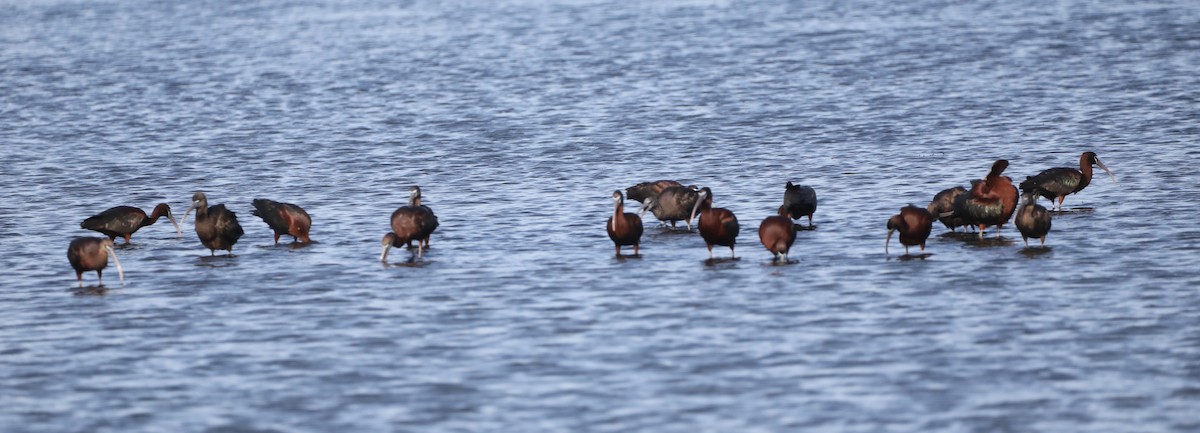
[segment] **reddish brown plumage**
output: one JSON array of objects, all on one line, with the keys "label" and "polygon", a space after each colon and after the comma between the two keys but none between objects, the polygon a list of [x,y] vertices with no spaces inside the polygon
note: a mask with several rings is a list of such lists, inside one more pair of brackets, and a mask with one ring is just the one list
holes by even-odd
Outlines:
[{"label": "reddish brown plumage", "polygon": [[612,196],[614,203],[614,214],[607,220],[606,227],[607,232],[610,238],[615,244],[616,254],[620,255],[621,246],[626,245],[632,245],[634,248],[634,256],[640,255],[639,249],[640,237],[643,232],[643,225],[639,215],[624,212],[624,198],[619,190],[613,192]]},{"label": "reddish brown plumage", "polygon": [[304,243],[312,242],[309,235],[312,221],[308,213],[299,206],[289,203],[276,202],[268,199],[255,199],[252,203],[255,209],[252,214],[261,217],[274,232],[274,241],[277,245],[281,235],[291,235],[294,239]]},{"label": "reddish brown plumage", "polygon": [[120,278],[123,284],[123,271],[113,249],[113,240],[97,237],[79,237],[72,240],[67,251],[67,257],[77,276],[77,280],[82,286],[82,273],[89,271],[97,271],[98,284],[102,282],[102,271],[107,267],[108,259],[111,256],[117,266]]},{"label": "reddish brown plumage", "polygon": [[786,261],[788,253],[796,238],[796,232],[788,211],[786,208],[780,208],[779,215],[766,217],[761,223],[758,231],[761,242],[767,250],[774,254],[777,260]]},{"label": "reddish brown plumage", "polygon": [[705,240],[711,259],[713,245],[729,246],[731,250],[731,257],[735,256],[735,244],[740,228],[737,218],[730,210],[723,208],[712,208],[713,194],[709,188],[705,187],[699,191],[697,200],[692,212],[692,216],[699,215],[698,226],[701,237]]},{"label": "reddish brown plumage", "polygon": [[977,225],[982,239],[986,227],[996,226],[998,238],[1003,224],[1009,221],[1015,210],[1019,197],[1017,189],[1012,183],[1010,178],[1001,175],[1008,166],[1008,161],[1002,159],[996,161],[983,181],[974,183],[968,194],[959,196],[956,200],[954,206],[954,213]]},{"label": "reddish brown plumage", "polygon": [[910,204],[900,209],[899,213],[890,217],[887,223],[888,234],[885,243],[885,254],[888,253],[888,244],[894,231],[900,231],[899,240],[905,247],[905,253],[908,254],[908,246],[919,246],[923,253],[925,244],[932,229],[933,216],[928,210]]},{"label": "reddish brown plumage", "polygon": [[383,249],[380,260],[384,262],[390,248],[405,245],[411,245],[412,241],[417,241],[417,257],[422,257],[424,249],[428,248],[430,238],[432,233],[439,225],[438,220],[432,209],[421,204],[421,191],[419,186],[411,186],[409,204],[396,209],[391,216],[391,226],[392,232],[386,233],[382,241]]},{"label": "reddish brown plumage", "polygon": [[119,206],[113,207],[86,219],[80,224],[81,228],[87,229],[99,232],[114,240],[118,237],[123,237],[127,245],[130,241],[131,235],[143,227],[154,224],[161,216],[166,216],[181,235],[179,225],[173,216],[169,206],[165,203],[159,203],[148,216],[143,210],[130,206]]}]

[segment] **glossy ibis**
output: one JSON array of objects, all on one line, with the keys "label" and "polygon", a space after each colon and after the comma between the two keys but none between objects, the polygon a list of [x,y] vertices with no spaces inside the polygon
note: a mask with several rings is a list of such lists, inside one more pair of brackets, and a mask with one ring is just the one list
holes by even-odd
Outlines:
[{"label": "glossy ibis", "polygon": [[123,286],[123,269],[113,249],[113,239],[107,239],[99,237],[77,237],[70,242],[67,252],[67,257],[77,276],[80,286],[82,286],[82,274],[87,271],[97,271],[98,284],[102,282],[102,270],[107,266],[108,258],[111,256],[117,268],[120,280]]},{"label": "glossy ibis", "polygon": [[942,190],[934,196],[927,208],[928,212],[936,218],[953,232],[958,227],[963,227],[970,225],[962,216],[953,213],[955,201],[959,195],[968,194],[965,188],[960,186]]},{"label": "glossy ibis", "polygon": [[1057,199],[1057,210],[1061,211],[1063,201],[1066,195],[1079,192],[1089,185],[1093,176],[1092,165],[1097,165],[1107,173],[1115,184],[1116,178],[1112,171],[1104,165],[1093,151],[1081,153],[1078,169],[1069,167],[1059,167],[1047,169],[1036,175],[1029,177],[1019,185],[1022,192],[1036,192],[1051,201],[1051,205]]},{"label": "glossy ibis", "polygon": [[954,203],[954,214],[963,218],[967,221],[978,226],[980,239],[984,238],[985,227],[993,226],[997,227],[996,235],[999,239],[1002,225],[1010,219],[1016,207],[1019,196],[1017,189],[1013,186],[1010,178],[1001,175],[1008,166],[1008,161],[1002,159],[996,161],[983,181],[975,182],[968,194],[959,194]]},{"label": "glossy ibis", "polygon": [[385,261],[390,248],[407,245],[411,246],[413,241],[417,241],[417,257],[422,257],[424,248],[428,247],[431,234],[438,226],[438,219],[430,208],[421,204],[421,191],[419,186],[411,186],[410,191],[409,204],[396,209],[391,216],[391,223],[392,232],[385,234],[382,240],[383,250],[379,260]]},{"label": "glossy ibis", "polygon": [[642,211],[649,210],[658,220],[671,223],[673,229],[677,221],[685,221],[690,232],[691,222],[695,214],[690,213],[698,201],[699,193],[695,185],[686,187],[678,186],[667,187],[653,199],[647,198]]},{"label": "glossy ibis", "polygon": [[700,235],[706,242],[711,260],[713,245],[729,246],[731,250],[731,258],[735,256],[735,243],[740,227],[737,219],[734,213],[724,208],[712,208],[713,196],[710,188],[706,187],[699,190],[697,200],[693,207],[689,220],[699,214],[698,226]]},{"label": "glossy ibis", "polygon": [[807,215],[810,229],[813,225],[813,214],[817,207],[817,197],[814,189],[810,187],[802,185],[795,185],[789,181],[785,185],[784,201],[781,207],[791,219],[797,219]]},{"label": "glossy ibis", "polygon": [[121,206],[113,207],[86,219],[80,224],[81,228],[97,231],[107,236],[114,241],[116,237],[123,237],[127,245],[130,241],[131,235],[143,227],[154,224],[161,216],[166,216],[176,229],[178,236],[182,239],[182,234],[179,224],[173,216],[169,206],[163,202],[154,207],[150,215],[138,208],[130,206]]},{"label": "glossy ibis", "polygon": [[626,194],[629,199],[644,204],[647,198],[655,198],[665,189],[669,187],[682,187],[683,185],[678,182],[670,180],[659,180],[657,181],[642,182],[630,187],[626,188]]},{"label": "glossy ibis", "polygon": [[607,220],[607,231],[608,235],[615,245],[616,251],[616,255],[620,256],[621,245],[632,245],[634,248],[634,255],[639,256],[639,246],[640,238],[643,232],[643,226],[641,218],[637,214],[624,212],[624,197],[619,190],[613,192],[612,197],[614,204],[614,210],[613,215]]},{"label": "glossy ibis", "polygon": [[292,235],[294,243],[297,239],[304,244],[312,241],[309,236],[312,220],[305,210],[295,204],[278,202],[262,198],[251,201],[254,208],[252,214],[261,218],[274,231],[274,241],[277,245],[281,235]]},{"label": "glossy ibis", "polygon": [[226,209],[224,204],[208,206],[205,194],[201,192],[195,192],[192,198],[192,203],[181,219],[186,220],[187,216],[194,210],[196,211],[194,226],[196,234],[204,246],[210,249],[210,255],[215,255],[215,250],[220,249],[228,251],[228,255],[232,256],[232,250],[234,245],[244,232],[237,220],[235,213]]},{"label": "glossy ibis", "polygon": [[1046,208],[1036,203],[1038,191],[1031,190],[1022,194],[1022,201],[1016,213],[1014,222],[1021,234],[1026,246],[1028,247],[1028,238],[1040,239],[1041,245],[1044,246],[1045,238],[1051,228],[1052,223],[1050,214]]},{"label": "glossy ibis", "polygon": [[788,212],[784,207],[779,208],[779,215],[766,217],[761,223],[758,231],[760,240],[764,247],[774,255],[774,260],[786,263],[788,253],[796,238],[796,231],[791,218]]},{"label": "glossy ibis", "polygon": [[910,204],[900,209],[899,213],[890,217],[886,225],[888,232],[885,242],[885,254],[888,254],[888,245],[893,232],[899,231],[899,241],[905,248],[905,254],[908,255],[908,247],[919,245],[923,253],[926,241],[932,229],[933,215],[926,209]]}]

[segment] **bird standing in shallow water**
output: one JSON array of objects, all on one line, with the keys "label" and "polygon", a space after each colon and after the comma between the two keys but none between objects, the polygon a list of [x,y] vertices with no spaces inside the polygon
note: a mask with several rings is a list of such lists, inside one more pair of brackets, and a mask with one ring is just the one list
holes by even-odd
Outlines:
[{"label": "bird standing in shallow water", "polygon": [[888,254],[888,245],[894,231],[900,231],[899,239],[901,244],[905,246],[905,254],[907,255],[909,246],[919,245],[923,253],[926,241],[932,229],[933,215],[925,209],[910,204],[900,209],[899,213],[889,218],[887,225],[888,233],[885,242],[885,254]]},{"label": "bird standing in shallow water", "polygon": [[210,255],[215,255],[215,250],[220,249],[228,251],[228,255],[232,256],[233,246],[244,233],[243,229],[238,222],[235,213],[226,209],[225,205],[219,204],[209,207],[204,192],[195,192],[192,198],[192,204],[181,219],[185,220],[192,210],[196,211],[194,227],[198,237],[204,246],[210,249]]},{"label": "bird standing in shallow water", "polygon": [[698,226],[701,237],[705,240],[711,259],[713,245],[729,246],[731,250],[731,259],[735,256],[734,251],[735,243],[740,227],[735,215],[726,208],[712,208],[713,198],[711,190],[707,187],[700,190],[689,220],[699,214]]},{"label": "bird standing in shallow water", "polygon": [[817,197],[814,189],[810,187],[802,185],[794,185],[789,180],[785,186],[785,191],[783,204],[781,207],[781,216],[786,210],[786,215],[793,219],[798,219],[804,216],[808,216],[809,228],[813,227],[812,217],[817,207]]},{"label": "bird standing in shallow water", "polygon": [[130,206],[121,206],[113,207],[86,219],[80,224],[81,228],[87,229],[99,232],[114,240],[118,237],[123,237],[126,245],[130,243],[131,235],[143,227],[154,224],[161,216],[166,216],[176,229],[178,236],[183,237],[179,224],[173,216],[169,206],[165,203],[159,203],[152,211],[150,215],[138,208]]},{"label": "bird standing in shallow water", "polygon": [[773,260],[786,263],[788,253],[796,238],[796,234],[795,227],[786,208],[782,207],[779,210],[779,215],[766,217],[760,224],[759,231],[760,242],[775,256]]},{"label": "bird standing in shallow water", "polygon": [[647,198],[642,209],[651,211],[657,219],[664,222],[669,221],[673,229],[677,221],[684,220],[690,232],[693,214],[688,212],[694,208],[699,196],[699,190],[693,185],[687,187],[677,186],[667,187],[654,198]]},{"label": "bird standing in shallow water", "polygon": [[671,187],[682,187],[683,185],[676,181],[668,180],[659,180],[657,181],[642,182],[630,187],[626,188],[626,194],[629,199],[644,204],[646,199],[656,197],[665,189]]},{"label": "bird standing in shallow water", "polygon": [[618,190],[613,192],[612,197],[614,204],[614,210],[613,214],[607,221],[607,232],[611,240],[615,243],[616,255],[620,256],[621,245],[632,245],[634,248],[634,255],[639,256],[639,249],[640,237],[643,232],[643,226],[641,218],[637,214],[624,212],[624,198],[620,191]]},{"label": "bird standing in shallow water", "polygon": [[[962,216],[953,214],[955,200],[961,195],[967,194],[967,190],[960,186],[942,190],[934,196],[927,208],[928,212],[936,218],[954,233],[956,228],[961,226],[966,227],[970,225]],[[947,213],[951,215],[940,216]]]},{"label": "bird standing in shallow water", "polygon": [[311,225],[311,218],[307,212],[299,206],[289,203],[276,202],[268,199],[256,199],[251,202],[255,209],[252,214],[261,218],[274,231],[274,241],[277,245],[281,235],[292,235],[294,243],[297,239],[303,243],[311,243],[309,233]]},{"label": "bird standing in shallow water", "polygon": [[978,226],[980,240],[984,237],[986,226],[997,226],[996,238],[1000,238],[1000,232],[1003,224],[1009,220],[1015,210],[1019,195],[1018,190],[1012,184],[1010,178],[1001,175],[1009,164],[1007,160],[1002,159],[995,161],[989,173],[983,181],[972,181],[972,188],[968,194],[960,194],[954,201],[954,214]]},{"label": "bird standing in shallow water", "polygon": [[379,261],[385,261],[390,248],[411,245],[413,241],[417,241],[417,258],[422,257],[424,249],[428,247],[431,234],[439,225],[437,218],[430,207],[421,205],[421,191],[419,186],[411,186],[409,204],[396,209],[391,216],[391,224],[392,232],[385,234],[382,240],[383,250]]},{"label": "bird standing in shallow water", "polygon": [[1028,246],[1028,238],[1040,239],[1041,246],[1045,245],[1045,238],[1051,228],[1052,223],[1051,216],[1045,207],[1036,204],[1038,190],[1031,190],[1022,194],[1022,202],[1017,210],[1015,218],[1015,224],[1020,232],[1027,248]]},{"label": "bird standing in shallow water", "polygon": [[102,270],[107,266],[108,258],[111,256],[118,270],[120,280],[123,285],[123,269],[113,249],[113,240],[97,237],[78,237],[70,242],[67,252],[67,258],[77,274],[77,280],[82,287],[82,274],[87,271],[97,271],[98,284],[102,282]]},{"label": "bird standing in shallow water", "polygon": [[1066,195],[1079,192],[1089,185],[1093,176],[1092,165],[1097,165],[1107,173],[1115,184],[1117,180],[1115,174],[1103,164],[1095,153],[1089,151],[1081,154],[1078,169],[1067,167],[1058,167],[1047,169],[1036,175],[1029,177],[1019,185],[1022,192],[1035,192],[1051,201],[1052,205],[1057,198],[1057,210],[1061,211],[1063,202]]}]

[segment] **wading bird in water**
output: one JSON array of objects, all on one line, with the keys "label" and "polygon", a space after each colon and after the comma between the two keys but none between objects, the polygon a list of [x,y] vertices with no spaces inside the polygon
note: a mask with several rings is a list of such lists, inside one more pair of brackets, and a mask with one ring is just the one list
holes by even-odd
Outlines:
[{"label": "wading bird in water", "polygon": [[86,219],[80,224],[81,228],[87,229],[99,232],[114,240],[118,237],[123,237],[126,245],[130,243],[131,236],[141,228],[155,223],[161,216],[166,216],[173,225],[177,231],[177,235],[182,239],[182,234],[179,224],[174,217],[169,206],[163,202],[154,207],[150,215],[138,208],[130,206],[121,206],[113,207]]},{"label": "wading bird in water", "polygon": [[643,226],[641,218],[637,214],[624,212],[624,198],[621,192],[618,190],[613,192],[612,197],[614,204],[614,210],[613,215],[607,220],[607,232],[611,240],[615,243],[616,255],[620,256],[621,245],[632,245],[634,248],[634,255],[639,256],[639,246],[640,238],[643,232]]},{"label": "wading bird in water", "polygon": [[785,185],[784,201],[781,207],[781,212],[786,211],[786,215],[793,219],[798,219],[804,216],[808,216],[809,228],[813,227],[813,215],[817,207],[817,197],[814,189],[810,187],[802,185],[795,185],[789,181]]},{"label": "wading bird in water", "polygon": [[796,233],[795,228],[788,212],[784,207],[779,208],[779,215],[766,217],[761,223],[758,231],[760,240],[764,247],[774,255],[774,260],[779,262],[786,263],[788,253],[796,238]]},{"label": "wading bird in water", "polygon": [[693,214],[689,213],[697,202],[699,195],[699,190],[693,185],[688,187],[676,186],[667,187],[655,197],[647,198],[641,212],[648,210],[660,221],[665,222],[670,221],[672,229],[678,221],[685,221],[690,232]]},{"label": "wading bird in water", "polygon": [[1067,167],[1059,167],[1047,169],[1036,175],[1029,177],[1019,185],[1022,192],[1035,192],[1051,201],[1052,205],[1057,198],[1057,210],[1061,211],[1063,201],[1067,195],[1079,192],[1089,185],[1093,177],[1092,165],[1097,165],[1107,173],[1115,184],[1117,180],[1112,171],[1104,165],[1093,151],[1081,153],[1078,169]]},{"label": "wading bird in water", "polygon": [[186,220],[187,216],[194,210],[196,211],[194,226],[196,234],[204,246],[210,249],[210,255],[215,255],[215,250],[226,250],[231,257],[233,246],[244,233],[237,220],[235,213],[226,209],[224,204],[208,206],[205,194],[201,192],[195,192],[192,198],[192,202],[182,219]]},{"label": "wading bird in water", "polygon": [[682,187],[683,185],[676,181],[668,180],[659,180],[657,181],[642,182],[630,187],[626,188],[626,194],[629,199],[644,204],[646,199],[656,197],[664,190],[669,187]]},{"label": "wading bird in water", "polygon": [[411,186],[409,204],[396,209],[391,216],[391,226],[392,232],[385,234],[382,240],[383,250],[379,260],[384,262],[391,247],[411,246],[413,241],[417,241],[417,258],[422,257],[424,249],[428,247],[431,234],[438,226],[438,220],[430,207],[421,205],[421,191],[419,186]]},{"label": "wading bird in water", "polygon": [[266,199],[256,199],[251,202],[255,209],[252,214],[261,218],[274,231],[274,241],[277,245],[281,235],[292,235],[294,243],[297,239],[303,243],[310,243],[309,231],[312,223],[311,218],[305,210],[295,204],[278,202]]},{"label": "wading bird in water", "polygon": [[954,203],[954,215],[959,216],[977,225],[979,229],[979,238],[983,238],[986,227],[993,226],[997,228],[996,237],[999,238],[1002,225],[1008,221],[1015,210],[1019,196],[1017,189],[1013,186],[1010,178],[1001,175],[1009,164],[1007,160],[1000,159],[994,162],[990,171],[983,181],[975,182],[968,194],[959,194]]},{"label": "wading bird in water", "polygon": [[113,249],[113,240],[97,237],[78,237],[70,242],[67,252],[67,257],[77,276],[77,280],[82,287],[82,274],[87,271],[97,271],[98,284],[102,283],[102,271],[107,265],[110,255],[116,265],[121,283],[123,286],[123,269]]},{"label": "wading bird in water", "polygon": [[1028,238],[1032,238],[1039,239],[1042,247],[1045,243],[1045,238],[1051,228],[1052,223],[1050,214],[1046,208],[1036,203],[1038,190],[1030,190],[1022,194],[1022,199],[1024,201],[1020,204],[1015,216],[1015,224],[1020,232],[1027,248],[1028,246]]},{"label": "wading bird in water", "polygon": [[957,227],[964,227],[964,231],[970,225],[962,216],[953,213],[955,200],[961,195],[967,194],[967,190],[960,186],[942,190],[934,196],[927,208],[928,212],[936,218],[949,229],[954,232]]},{"label": "wading bird in water", "polygon": [[724,208],[712,208],[713,195],[709,187],[701,188],[689,219],[699,214],[698,227],[701,236],[705,241],[712,260],[712,245],[728,246],[731,250],[731,259],[735,256],[735,243],[740,227],[737,219],[733,212]]},{"label": "wading bird in water", "polygon": [[933,215],[925,209],[910,204],[900,209],[899,213],[889,218],[886,226],[888,231],[885,243],[885,254],[888,254],[888,245],[893,232],[899,231],[899,241],[905,248],[905,254],[908,255],[908,247],[919,245],[923,253],[926,241],[932,229]]}]

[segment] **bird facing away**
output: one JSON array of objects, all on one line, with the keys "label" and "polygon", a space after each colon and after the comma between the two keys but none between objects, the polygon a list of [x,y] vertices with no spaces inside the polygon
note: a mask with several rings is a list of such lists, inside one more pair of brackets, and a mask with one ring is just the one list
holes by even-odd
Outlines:
[{"label": "bird facing away", "polygon": [[673,229],[678,221],[685,221],[690,232],[693,215],[690,212],[697,202],[699,195],[698,189],[693,185],[688,187],[676,186],[667,187],[654,198],[647,198],[642,210],[650,210],[659,221],[670,222]]},{"label": "bird facing away", "polygon": [[713,195],[709,187],[704,187],[698,193],[698,198],[692,210],[690,219],[699,214],[698,226],[700,235],[706,243],[712,260],[712,245],[728,246],[731,250],[731,258],[735,257],[734,247],[740,227],[737,219],[733,212],[724,208],[712,208]]},{"label": "bird facing away", "polygon": [[1037,191],[1033,190],[1023,193],[1021,202],[1015,216],[1015,224],[1020,232],[1027,248],[1028,246],[1028,238],[1032,238],[1039,239],[1041,247],[1045,245],[1045,238],[1051,228],[1052,223],[1051,216],[1047,209],[1040,205],[1036,204],[1037,195]]},{"label": "bird facing away", "polygon": [[410,191],[409,204],[396,209],[392,214],[390,221],[392,231],[384,235],[382,242],[383,250],[379,260],[384,262],[391,247],[411,246],[412,241],[417,241],[417,257],[423,257],[423,250],[428,246],[431,233],[438,227],[439,223],[431,208],[421,205],[421,191],[419,186],[411,186]]},{"label": "bird facing away", "polygon": [[656,181],[642,182],[627,188],[626,193],[628,199],[644,204],[646,199],[656,197],[665,189],[669,187],[682,187],[683,185],[676,181],[670,180],[660,180]]},{"label": "bird facing away", "polygon": [[82,273],[89,271],[97,271],[98,284],[102,283],[102,271],[107,266],[108,258],[111,257],[116,265],[122,286],[124,282],[122,267],[113,249],[113,240],[99,237],[79,237],[72,240],[67,251],[67,258],[76,273],[77,279],[82,287]]},{"label": "bird facing away", "polygon": [[124,237],[125,244],[129,244],[131,235],[143,227],[154,224],[161,216],[166,216],[176,229],[178,236],[182,239],[182,234],[179,224],[174,217],[169,206],[165,203],[159,203],[152,211],[150,215],[138,208],[130,206],[116,206],[88,218],[81,223],[81,228],[87,229],[99,232],[114,240],[118,237]]},{"label": "bird facing away", "polygon": [[813,214],[817,207],[817,197],[814,189],[810,187],[802,185],[794,185],[792,182],[788,181],[785,186],[784,200],[781,209],[786,210],[786,214],[792,219],[797,219],[807,215],[810,229],[813,225]]},{"label": "bird facing away", "polygon": [[967,190],[960,186],[943,190],[937,193],[931,201],[927,208],[929,212],[949,229],[953,232],[959,227],[965,227],[969,225],[965,219],[961,216],[953,213],[955,200],[961,195],[967,194]]},{"label": "bird facing away", "polygon": [[253,208],[252,214],[261,218],[274,231],[274,241],[277,245],[281,235],[292,235],[294,243],[297,239],[303,243],[311,243],[309,234],[312,221],[308,213],[300,207],[290,203],[284,203],[260,198],[252,201]]},{"label": "bird facing away", "polygon": [[1019,185],[1022,192],[1034,192],[1050,200],[1053,206],[1056,198],[1057,200],[1056,210],[1061,211],[1063,201],[1066,195],[1077,193],[1089,185],[1093,177],[1092,165],[1097,165],[1107,173],[1114,183],[1118,182],[1115,176],[1106,165],[1101,162],[1096,153],[1088,151],[1081,154],[1078,169],[1070,167],[1058,167],[1047,169],[1036,175],[1029,177]]},{"label": "bird facing away", "polygon": [[994,162],[993,166],[983,181],[979,182],[972,182],[972,188],[968,194],[959,194],[954,203],[954,214],[978,226],[980,239],[984,237],[986,227],[993,226],[997,227],[996,238],[1000,237],[1002,225],[1008,221],[1015,210],[1019,196],[1017,189],[1013,186],[1010,178],[1001,175],[1009,164],[1007,160],[1000,159]]},{"label": "bird facing away", "polygon": [[926,241],[932,229],[933,215],[925,209],[910,204],[900,209],[899,213],[889,218],[886,226],[888,231],[885,243],[885,254],[888,254],[888,245],[893,232],[899,231],[899,241],[905,248],[905,254],[908,255],[908,247],[919,245],[923,253]]},{"label": "bird facing away", "polygon": [[226,209],[224,204],[208,206],[206,195],[202,192],[195,192],[192,198],[192,202],[182,219],[186,220],[187,216],[195,209],[196,213],[194,225],[195,231],[202,244],[210,250],[210,255],[215,255],[215,251],[219,249],[228,251],[228,255],[232,256],[233,246],[244,233],[243,229],[238,222],[235,213]]},{"label": "bird facing away", "polygon": [[789,214],[785,208],[781,207],[778,215],[766,217],[761,223],[758,231],[761,242],[767,250],[771,252],[774,256],[773,260],[786,263],[788,253],[796,238],[796,231]]},{"label": "bird facing away", "polygon": [[621,245],[632,245],[634,248],[634,256],[640,255],[639,250],[640,238],[643,232],[643,226],[641,218],[637,214],[624,212],[624,198],[619,190],[613,192],[612,197],[614,204],[614,210],[613,215],[607,220],[607,232],[611,240],[615,243],[616,255],[620,256]]}]

